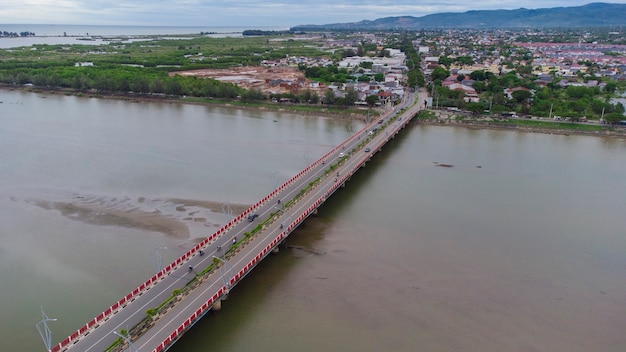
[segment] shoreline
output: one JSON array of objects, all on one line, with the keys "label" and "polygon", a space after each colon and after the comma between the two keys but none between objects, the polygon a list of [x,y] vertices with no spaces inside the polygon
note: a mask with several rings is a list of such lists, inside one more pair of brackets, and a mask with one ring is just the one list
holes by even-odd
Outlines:
[{"label": "shoreline", "polygon": [[620,138],[626,138],[626,128],[614,128],[610,130],[606,128],[602,130],[587,130],[572,128],[552,128],[522,124],[517,124],[512,120],[503,120],[508,122],[506,123],[496,120],[483,120],[472,118],[455,119],[458,114],[450,113],[443,110],[426,110],[435,116],[431,118],[426,118],[416,119],[420,124],[436,126],[457,127],[479,130],[505,130],[529,133],[537,133],[566,136],[571,135]]},{"label": "shoreline", "polygon": [[[46,88],[26,86],[0,85],[0,89],[25,91],[33,93],[42,93],[55,95],[60,94],[70,96],[119,100],[140,103],[148,103],[153,102],[175,104],[185,104],[247,110],[260,110],[282,112],[302,115],[306,117],[316,117],[364,120],[363,116],[355,113],[340,113],[321,110],[303,111],[296,109],[268,105],[256,106],[251,106],[232,104],[221,101],[210,102],[194,101],[188,101],[181,97],[155,96],[143,94],[132,94],[89,92],[77,92],[70,89]],[[574,129],[547,128],[509,124],[503,124],[491,121],[483,121],[468,119],[460,120],[439,117],[435,119],[415,119],[419,124],[450,127],[460,127],[480,130],[484,129],[516,131],[520,132],[565,135],[573,135],[620,138],[626,138],[626,128],[600,131],[590,131]]]},{"label": "shoreline", "polygon": [[[321,107],[316,110],[303,111],[299,109],[290,109],[287,105],[274,106],[270,103],[260,103],[261,106],[249,106],[230,103],[220,100],[212,102],[210,98],[200,98],[208,101],[195,101],[185,100],[186,97],[173,97],[162,95],[158,95],[127,93],[78,92],[71,89],[55,88],[46,88],[31,86],[19,86],[0,84],[0,90],[4,89],[9,90],[19,90],[34,93],[40,93],[45,94],[107,99],[127,101],[136,103],[153,102],[175,104],[183,104],[229,108],[245,110],[260,110],[282,112],[294,114],[298,114],[309,117],[310,116],[330,118],[340,118],[361,120],[365,119],[364,115],[351,112],[342,113],[329,111],[325,108]],[[293,106],[299,106],[294,104]]]},{"label": "shoreline", "polygon": [[570,129],[548,128],[514,125],[508,125],[482,121],[471,121],[465,120],[461,122],[456,121],[430,120],[419,119],[416,123],[430,126],[457,127],[479,130],[504,130],[521,132],[526,133],[536,133],[567,136],[572,135],[603,137],[622,138],[626,139],[626,129],[614,131],[589,131]]}]

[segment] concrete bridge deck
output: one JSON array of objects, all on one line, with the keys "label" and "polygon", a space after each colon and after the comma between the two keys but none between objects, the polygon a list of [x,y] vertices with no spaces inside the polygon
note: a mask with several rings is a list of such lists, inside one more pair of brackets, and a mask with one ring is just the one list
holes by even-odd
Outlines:
[{"label": "concrete bridge deck", "polygon": [[[403,128],[420,109],[416,93],[408,93],[402,104],[370,123],[276,189],[193,248],[58,344],[53,346],[52,351],[104,351],[118,341],[117,351],[123,349],[124,342],[118,335],[121,330],[131,327],[129,336],[134,348],[140,351],[165,351],[210,310],[219,308],[222,298],[263,259],[276,248],[295,229],[320,206],[377,152]],[[258,215],[252,221],[248,217],[253,214]]]}]

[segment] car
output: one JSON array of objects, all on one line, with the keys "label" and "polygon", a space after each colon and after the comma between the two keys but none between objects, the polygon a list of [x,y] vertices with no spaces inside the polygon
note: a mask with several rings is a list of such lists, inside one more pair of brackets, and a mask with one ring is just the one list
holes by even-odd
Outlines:
[{"label": "car", "polygon": [[338,154],[340,155],[337,157],[341,158],[345,156],[346,155],[342,152]]},{"label": "car", "polygon": [[255,219],[259,217],[259,215],[255,213],[254,214],[250,214],[247,218],[249,222],[251,222],[255,220]]},{"label": "car", "polygon": [[370,152],[370,148],[368,146],[366,149],[365,147],[365,152]]}]

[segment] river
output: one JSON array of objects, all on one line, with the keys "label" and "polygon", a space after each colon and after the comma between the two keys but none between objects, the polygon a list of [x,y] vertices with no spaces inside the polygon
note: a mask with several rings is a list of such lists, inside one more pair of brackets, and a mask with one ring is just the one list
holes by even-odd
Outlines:
[{"label": "river", "polygon": [[[220,313],[210,313],[177,343],[172,351],[308,351],[331,350],[356,351],[394,350],[399,351],[623,351],[626,345],[626,253],[626,183],[626,143],[624,139],[413,125],[380,153],[286,242],[291,246],[316,249],[317,254],[292,247],[268,258],[232,292]],[[145,103],[0,90],[0,233],[0,334],[4,350],[36,351],[45,350],[34,325],[41,319],[40,306],[53,321],[48,324],[57,343],[226,221],[229,216],[257,200],[349,135],[360,123],[320,117],[303,117],[287,113],[164,103]]]}]

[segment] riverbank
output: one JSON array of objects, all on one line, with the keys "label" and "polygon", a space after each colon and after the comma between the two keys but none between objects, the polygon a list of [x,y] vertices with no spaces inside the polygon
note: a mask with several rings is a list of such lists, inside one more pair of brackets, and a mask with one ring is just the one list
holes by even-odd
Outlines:
[{"label": "riverbank", "polygon": [[606,125],[584,124],[565,122],[555,122],[543,120],[506,119],[476,118],[465,116],[460,116],[457,114],[445,111],[437,111],[429,110],[426,115],[419,118],[419,123],[424,124],[431,125],[455,127],[462,127],[474,129],[514,130],[519,132],[534,133],[565,135],[579,135],[605,137],[609,137],[626,138],[626,128],[616,127],[611,127]]},{"label": "riverbank", "polygon": [[[153,102],[175,104],[186,104],[252,110],[276,111],[303,115],[311,117],[340,118],[364,120],[367,114],[367,110],[332,107],[313,106],[300,104],[281,104],[275,103],[231,101],[209,98],[179,97],[151,94],[121,94],[94,92],[78,92],[71,89],[45,88],[26,86],[20,86],[0,85],[0,89],[5,89],[9,90],[18,89],[34,93],[58,94],[94,98],[122,100],[139,103],[148,103]],[[576,123],[560,123],[547,121],[541,126],[538,121],[515,119],[500,119],[502,120],[469,117],[442,110],[429,110],[427,118],[420,118],[419,123],[431,125],[469,128],[474,129],[486,129],[513,130],[521,132],[566,135],[578,135],[626,138],[626,128],[598,125],[591,129],[580,129]],[[374,109],[373,115],[375,116],[381,112]],[[552,125],[546,128],[546,124]]]},{"label": "riverbank", "polygon": [[[153,102],[177,104],[187,104],[233,108],[247,110],[260,110],[284,112],[311,116],[333,118],[342,118],[364,120],[368,114],[367,109],[357,108],[332,107],[307,105],[303,104],[262,102],[247,102],[236,100],[231,101],[222,99],[208,98],[168,96],[164,94],[109,93],[95,92],[79,92],[72,89],[46,88],[27,86],[0,85],[0,89],[12,90],[17,89],[34,93],[57,94],[83,97],[121,100],[139,103],[148,102]],[[372,116],[376,116],[382,112],[375,109],[371,109]]]}]

